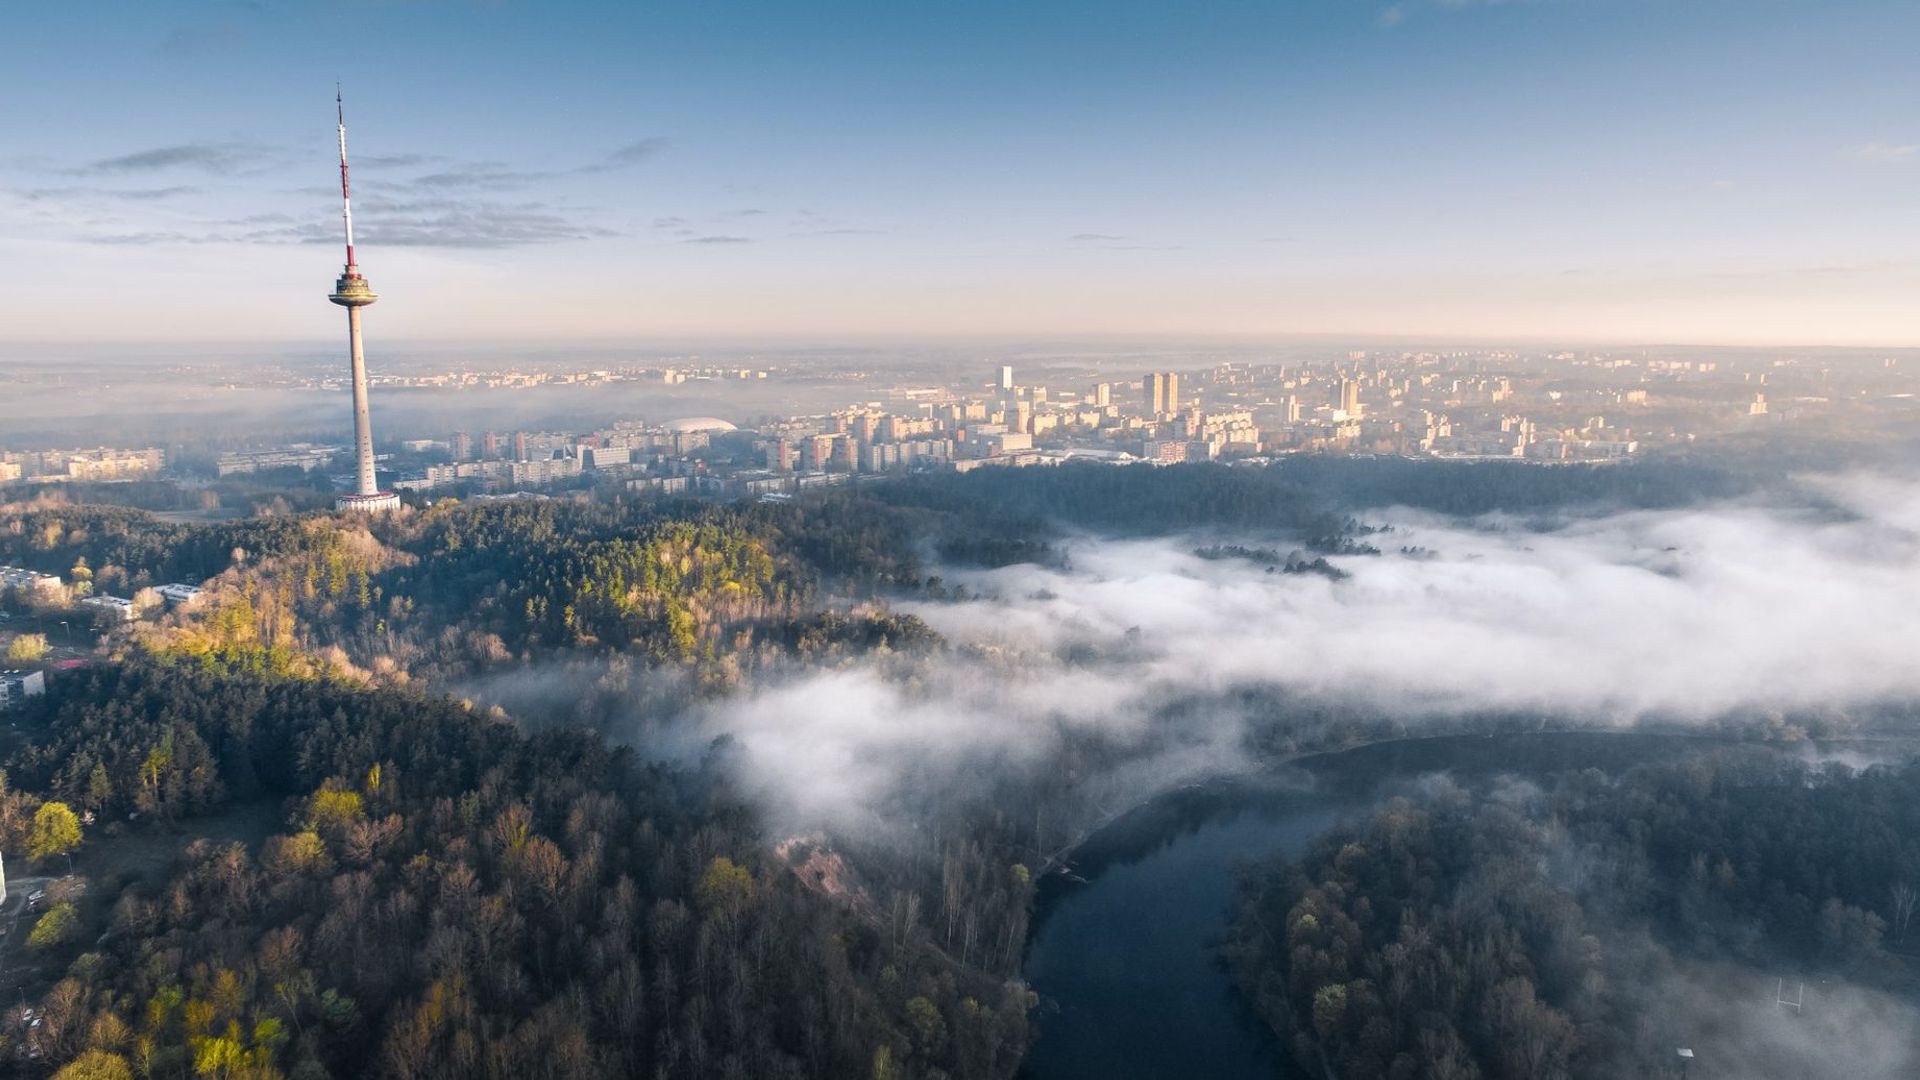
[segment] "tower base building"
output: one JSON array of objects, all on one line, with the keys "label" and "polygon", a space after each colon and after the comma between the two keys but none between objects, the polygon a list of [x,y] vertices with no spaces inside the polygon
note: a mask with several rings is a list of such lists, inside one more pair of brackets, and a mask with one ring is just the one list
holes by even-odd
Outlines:
[{"label": "tower base building", "polygon": [[400,509],[401,501],[398,492],[377,492],[372,494],[347,494],[337,497],[334,507],[336,511],[375,513]]}]

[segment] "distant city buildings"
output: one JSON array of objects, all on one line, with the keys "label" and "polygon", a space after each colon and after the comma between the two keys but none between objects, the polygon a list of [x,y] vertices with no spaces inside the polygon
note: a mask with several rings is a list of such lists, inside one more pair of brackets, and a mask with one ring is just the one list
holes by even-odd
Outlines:
[{"label": "distant city buildings", "polygon": [[297,443],[286,446],[261,450],[228,452],[220,455],[216,462],[217,475],[222,476],[251,474],[271,469],[290,468],[312,471],[330,467],[345,450],[338,446]]},{"label": "distant city buildings", "polygon": [[[437,389],[496,389],[521,390],[555,386],[603,386],[630,383],[676,386],[707,382],[764,381],[774,376],[770,369],[741,367],[634,365],[566,371],[505,368],[486,370],[470,367],[438,372],[410,374],[389,373],[369,378],[372,385],[384,388]],[[305,389],[336,391],[346,385],[335,375],[330,375],[294,380],[291,385]]]},{"label": "distant city buildings", "polygon": [[1167,372],[1149,374],[1143,382],[1143,392],[1147,402],[1148,417],[1157,418],[1178,411],[1180,395],[1178,373]]},{"label": "distant city buildings", "polygon": [[508,467],[508,479],[514,486],[540,486],[579,476],[582,470],[579,457],[564,456],[512,462]]},{"label": "distant city buildings", "polygon": [[[1343,351],[1303,362],[1213,361],[1124,373],[1058,359],[985,366],[887,386],[868,370],[842,365],[814,384],[845,382],[845,403],[811,413],[761,415],[746,432],[710,415],[650,422],[634,418],[587,430],[540,429],[414,433],[392,440],[383,471],[393,488],[466,497],[520,490],[601,488],[672,494],[786,496],[813,487],[936,469],[1048,465],[1070,460],[1124,462],[1263,461],[1285,454],[1367,454],[1573,462],[1610,462],[1718,430],[1795,421],[1863,397],[1872,378],[1889,385],[1907,376],[1884,364],[1869,375],[1830,371],[1822,360],[1704,360],[1645,352]],[[500,375],[502,387],[757,379],[794,370],[706,366],[692,362]],[[0,475],[131,476],[165,461],[158,451],[37,451],[0,454]],[[341,446],[290,444],[222,452],[213,468],[223,477],[286,468],[344,469]],[[405,378],[434,386],[495,385],[460,373]]]},{"label": "distant city buildings", "polygon": [[121,481],[153,477],[162,472],[166,464],[165,451],[159,448],[123,449],[100,447],[89,449],[35,451],[0,454],[0,482],[16,480],[63,481]]},{"label": "distant city buildings", "polygon": [[1337,407],[1341,419],[1360,419],[1362,414],[1362,406],[1360,400],[1360,385],[1357,379],[1342,378],[1339,383],[1339,401]]},{"label": "distant city buildings", "polygon": [[1150,463],[1163,465],[1210,461],[1216,452],[1212,443],[1175,438],[1174,440],[1151,440],[1143,444],[1141,459]]}]

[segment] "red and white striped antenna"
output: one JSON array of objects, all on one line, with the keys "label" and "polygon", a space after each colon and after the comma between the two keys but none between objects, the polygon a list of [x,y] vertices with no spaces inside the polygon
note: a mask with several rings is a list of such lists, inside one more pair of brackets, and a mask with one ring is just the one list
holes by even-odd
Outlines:
[{"label": "red and white striped antenna", "polygon": [[354,250],[353,224],[351,214],[348,157],[343,101],[340,89],[337,83],[336,92],[337,130],[340,159],[340,171],[342,195],[343,218],[345,233],[347,272],[351,275],[355,274],[357,267]]}]

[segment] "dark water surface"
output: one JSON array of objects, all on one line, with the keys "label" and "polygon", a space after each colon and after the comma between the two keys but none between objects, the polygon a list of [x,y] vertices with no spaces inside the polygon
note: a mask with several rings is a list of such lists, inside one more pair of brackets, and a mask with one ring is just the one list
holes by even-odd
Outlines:
[{"label": "dark water surface", "polygon": [[1034,1016],[1039,1030],[1021,1075],[1029,1080],[1139,1080],[1198,1077],[1232,1080],[1306,1079],[1237,995],[1216,953],[1233,902],[1235,862],[1281,852],[1295,856],[1344,815],[1357,813],[1441,771],[1469,781],[1508,773],[1523,778],[1590,766],[1612,771],[1639,763],[1700,752],[1716,744],[1707,740],[1661,735],[1580,733],[1420,739],[1377,745],[1309,759],[1264,776],[1173,792],[1129,813],[1095,835],[1075,853],[1072,875],[1052,874],[1042,883],[1025,974],[1042,1003]]}]

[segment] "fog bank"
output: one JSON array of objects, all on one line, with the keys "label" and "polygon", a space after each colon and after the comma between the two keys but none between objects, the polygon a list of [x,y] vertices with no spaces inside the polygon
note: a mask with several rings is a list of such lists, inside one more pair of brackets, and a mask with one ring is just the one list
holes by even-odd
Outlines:
[{"label": "fog bank", "polygon": [[[1347,578],[1282,573],[1245,559],[1202,559],[1197,539],[1072,541],[1068,566],[946,572],[972,599],[896,605],[925,619],[953,644],[936,658],[904,664],[896,657],[771,681],[708,710],[701,720],[707,736],[729,736],[771,810],[797,828],[877,825],[900,799],[953,787],[996,767],[1045,767],[1065,739],[1085,737],[1141,751],[1117,797],[1248,764],[1241,747],[1247,720],[1238,707],[1170,709],[1255,688],[1395,717],[1441,718],[1486,710],[1536,713],[1562,723],[1628,724],[1642,719],[1705,722],[1733,713],[1832,712],[1920,696],[1911,643],[1920,639],[1920,481],[1860,476],[1806,481],[1841,512],[1750,502],[1572,520],[1543,532],[1493,518],[1458,521],[1397,510],[1375,516],[1382,555],[1333,558]],[[1289,550],[1276,538],[1252,536],[1244,544]]]}]

